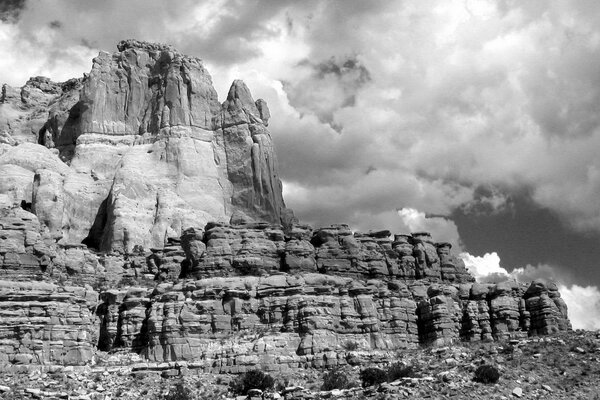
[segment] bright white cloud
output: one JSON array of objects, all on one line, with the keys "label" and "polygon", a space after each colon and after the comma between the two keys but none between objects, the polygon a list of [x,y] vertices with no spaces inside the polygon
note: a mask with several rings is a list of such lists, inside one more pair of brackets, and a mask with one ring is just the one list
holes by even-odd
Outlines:
[{"label": "bright white cloud", "polygon": [[457,227],[453,221],[447,218],[441,217],[429,217],[424,213],[412,208],[403,208],[398,210],[398,214],[410,232],[429,232],[435,241],[440,242],[447,242],[451,243],[455,251],[459,251],[462,247]]},{"label": "bright white cloud", "polygon": [[466,267],[476,279],[479,282],[486,282],[490,279],[500,276],[505,280],[510,277],[510,273],[504,268],[500,266],[500,258],[496,252],[487,253],[482,256],[475,256],[465,252],[459,254],[459,256],[464,262]]},{"label": "bright white cloud", "polygon": [[570,287],[563,285],[559,285],[559,290],[568,307],[568,313],[574,329],[600,330],[600,291],[597,286],[585,286],[573,285]]}]

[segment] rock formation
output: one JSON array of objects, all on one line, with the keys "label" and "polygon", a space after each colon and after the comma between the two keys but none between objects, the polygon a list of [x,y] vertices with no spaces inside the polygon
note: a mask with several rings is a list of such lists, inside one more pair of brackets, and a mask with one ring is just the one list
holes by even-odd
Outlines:
[{"label": "rock formation", "polygon": [[19,92],[6,86],[0,107],[3,122],[0,167],[3,171],[0,187],[4,205],[29,203],[52,235],[65,245],[82,244],[104,251],[130,252],[137,245],[147,248],[163,246],[168,238],[178,238],[185,227],[203,225],[212,220],[228,221],[233,216],[247,220],[264,220],[288,225],[295,219],[283,202],[271,136],[267,129],[269,110],[264,100],[254,101],[247,87],[240,80],[233,83],[226,101],[219,105],[210,76],[199,59],[184,56],[171,47],[129,40],[119,43],[117,53],[111,54],[103,52],[94,60],[91,72],[82,79],[55,84],[43,78],[33,78]]},{"label": "rock formation", "polygon": [[298,223],[284,204],[272,140],[267,127],[270,115],[266,102],[254,99],[242,81],[235,81],[222,105],[200,60],[182,55],[171,47],[130,40],[119,43],[116,54],[100,53],[88,75],[58,85],[45,78],[33,78],[19,91],[4,85],[0,110],[0,364],[82,364],[92,362],[95,351],[134,351],[151,362],[177,362],[205,372],[240,372],[262,364],[274,369],[351,365],[354,353],[388,358],[394,351],[432,344],[514,338],[570,330],[566,307],[555,285],[540,280],[528,285],[512,282],[477,284],[447,243],[438,243],[426,232],[393,235],[387,230],[364,233],[353,232],[347,224],[316,228]]}]

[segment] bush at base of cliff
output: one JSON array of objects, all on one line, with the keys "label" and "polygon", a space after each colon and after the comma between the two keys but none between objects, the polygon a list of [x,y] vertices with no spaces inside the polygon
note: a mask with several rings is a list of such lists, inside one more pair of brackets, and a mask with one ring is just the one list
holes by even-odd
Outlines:
[{"label": "bush at base of cliff", "polygon": [[270,375],[263,372],[259,370],[252,370],[243,374],[236,379],[231,384],[232,391],[238,394],[242,395],[246,395],[250,389],[258,389],[265,391],[273,388],[275,383],[274,379]]},{"label": "bush at base of cliff", "polygon": [[185,386],[183,382],[179,382],[171,387],[168,393],[163,398],[163,400],[191,400],[193,399],[191,390]]},{"label": "bush at base of cliff", "polygon": [[380,384],[387,381],[388,374],[384,370],[377,368],[368,368],[360,371],[360,378],[362,382],[362,387],[366,387]]},{"label": "bush at base of cliff", "polygon": [[350,380],[348,372],[338,368],[326,372],[323,378],[323,385],[321,386],[321,390],[326,391],[337,389],[348,389],[355,386],[353,382]]},{"label": "bush at base of cliff", "polygon": [[499,380],[500,374],[497,368],[491,365],[482,365],[476,369],[473,379],[477,382],[486,384],[491,383],[495,383]]},{"label": "bush at base of cliff", "polygon": [[390,382],[403,378],[409,378],[416,377],[417,374],[413,366],[404,364],[400,362],[396,362],[389,367],[387,371],[387,380]]}]

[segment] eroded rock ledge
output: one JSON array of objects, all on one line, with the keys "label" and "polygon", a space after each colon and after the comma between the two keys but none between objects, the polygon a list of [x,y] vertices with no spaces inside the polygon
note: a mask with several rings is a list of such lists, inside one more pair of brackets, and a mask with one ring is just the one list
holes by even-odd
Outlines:
[{"label": "eroded rock ledge", "polygon": [[[0,319],[0,331],[4,332],[5,363],[89,363],[94,349],[136,351],[150,361],[187,361],[204,371],[237,372],[263,365],[281,369],[305,366],[323,367],[348,363],[348,349],[367,352],[374,357],[389,357],[395,350],[463,341],[496,340],[559,332],[570,328],[565,305],[555,285],[538,280],[527,286],[513,282],[494,284],[476,284],[460,259],[453,255],[449,244],[435,243],[427,233],[392,236],[389,231],[354,233],[345,224],[318,229],[297,225],[285,233],[280,226],[264,223],[238,224],[210,223],[203,228],[190,228],[163,248],[124,254],[97,254],[83,247],[57,248],[47,239],[35,216],[19,208],[3,215],[0,233],[0,275],[15,282],[34,279],[58,282],[62,285],[18,283],[17,288],[0,294],[0,308],[12,317]],[[61,344],[43,332],[64,332]],[[80,284],[79,290],[66,289]]]}]

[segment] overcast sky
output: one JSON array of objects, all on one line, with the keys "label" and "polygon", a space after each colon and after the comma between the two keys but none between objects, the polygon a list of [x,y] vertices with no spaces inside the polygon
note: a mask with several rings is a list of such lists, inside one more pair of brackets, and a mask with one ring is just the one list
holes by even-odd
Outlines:
[{"label": "overcast sky", "polygon": [[429,229],[436,239],[451,241],[471,264],[481,267],[481,276],[490,270],[522,279],[540,276],[557,278],[576,326],[600,329],[600,156],[600,2],[593,0],[558,0],[366,1],[358,0],[320,1],[250,0],[246,1],[66,0],[3,0],[0,6],[0,80],[19,87],[32,75],[45,75],[60,81],[88,72],[98,50],[115,51],[118,40],[128,38],[170,43],[185,53],[204,59],[222,101],[233,78],[244,79],[256,98],[266,98],[272,113],[270,128],[277,148],[286,202],[301,220],[316,225],[345,222],[357,230],[385,228],[400,232]]}]

